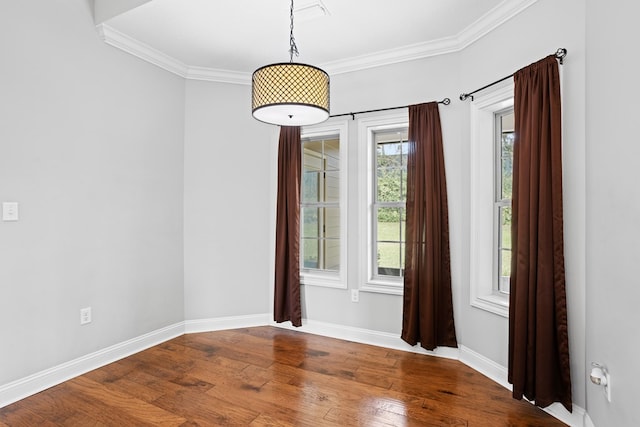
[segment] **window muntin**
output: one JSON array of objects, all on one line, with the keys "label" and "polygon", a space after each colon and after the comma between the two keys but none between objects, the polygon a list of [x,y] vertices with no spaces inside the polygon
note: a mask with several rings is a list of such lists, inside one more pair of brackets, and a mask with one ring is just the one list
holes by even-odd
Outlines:
[{"label": "window muntin", "polygon": [[511,271],[511,225],[512,213],[511,206],[513,175],[514,121],[514,112],[512,108],[495,113],[495,155],[496,159],[495,174],[495,197],[494,201],[495,229],[495,255],[496,263],[494,290],[499,293],[508,294]]},{"label": "window muntin", "polygon": [[399,280],[403,277],[404,269],[406,214],[406,188],[408,144],[406,126],[401,128],[378,130],[373,131],[374,156],[373,157],[374,167],[372,215],[373,231],[372,260],[371,264],[373,269],[371,276],[374,280]]},{"label": "window muntin", "polygon": [[302,148],[301,214],[301,225],[300,266],[302,272],[339,272],[341,265],[341,241],[340,188],[340,134],[331,134],[311,137],[305,137],[301,138]]}]

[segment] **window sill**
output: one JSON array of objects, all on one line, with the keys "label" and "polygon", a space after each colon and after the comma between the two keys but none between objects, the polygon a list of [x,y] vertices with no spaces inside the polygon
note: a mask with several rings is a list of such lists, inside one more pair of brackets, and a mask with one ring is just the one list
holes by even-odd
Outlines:
[{"label": "window sill", "polygon": [[509,317],[509,296],[505,294],[500,294],[494,293],[476,297],[471,303],[472,306],[501,316],[507,318]]},{"label": "window sill", "polygon": [[358,289],[362,291],[394,295],[403,295],[404,286],[402,281],[392,281],[374,280],[370,280]]},{"label": "window sill", "polygon": [[341,278],[339,275],[321,274],[314,274],[306,273],[300,276],[300,283],[303,285],[317,286],[334,288],[343,289],[347,289],[347,285]]}]

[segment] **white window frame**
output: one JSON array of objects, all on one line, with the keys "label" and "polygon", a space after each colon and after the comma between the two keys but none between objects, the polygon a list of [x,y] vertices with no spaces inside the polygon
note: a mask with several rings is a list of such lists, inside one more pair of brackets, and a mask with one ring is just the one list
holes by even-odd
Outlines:
[{"label": "white window frame", "polygon": [[398,295],[403,295],[403,277],[386,279],[374,277],[374,250],[375,226],[373,206],[373,191],[375,175],[375,167],[373,161],[375,157],[375,141],[373,135],[375,131],[408,127],[408,114],[406,110],[398,110],[401,112],[388,113],[367,118],[357,119],[358,125],[359,179],[358,186],[360,199],[359,204],[360,232],[359,240],[360,272],[360,290],[365,291]]},{"label": "white window frame", "polygon": [[331,119],[318,125],[301,127],[301,139],[310,138],[315,138],[339,134],[340,146],[339,150],[340,156],[339,166],[340,192],[339,202],[340,216],[340,268],[338,272],[322,271],[305,271],[301,266],[300,273],[300,284],[336,288],[347,289],[347,272],[348,268],[347,239],[348,173],[347,145],[348,137],[348,120],[344,119]]},{"label": "white window frame", "polygon": [[499,273],[496,269],[497,259],[496,224],[494,211],[495,199],[495,143],[495,113],[513,107],[514,87],[512,80],[506,85],[487,91],[473,100],[470,104],[470,191],[470,305],[504,317],[509,317],[509,296],[496,288]]}]

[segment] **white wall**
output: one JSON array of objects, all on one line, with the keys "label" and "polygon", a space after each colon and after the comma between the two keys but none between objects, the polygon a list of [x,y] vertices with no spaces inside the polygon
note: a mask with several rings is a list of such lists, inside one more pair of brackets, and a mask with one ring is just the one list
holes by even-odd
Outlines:
[{"label": "white wall", "polygon": [[277,167],[277,157],[273,151],[276,144],[278,127],[263,124],[252,118],[250,110],[251,86],[192,81],[187,81],[185,117],[185,185],[184,189],[185,241],[185,315],[187,320],[199,320],[233,316],[263,314],[269,311],[268,295],[273,278],[270,254],[273,250],[273,226],[275,195],[271,191],[271,178]]},{"label": "white wall", "polygon": [[[0,7],[0,201],[20,202],[20,222],[0,222],[0,385],[182,320],[183,316],[183,294],[182,229],[184,80],[104,44],[96,32],[89,3],[85,0],[3,1]],[[79,326],[79,308],[93,307],[93,323]]]},{"label": "white wall", "polygon": [[638,106],[640,91],[637,74],[639,64],[637,42],[640,38],[640,30],[636,22],[640,7],[636,1],[619,1],[614,8],[606,2],[587,0],[587,78],[586,82],[587,178],[587,363],[595,361],[606,365],[611,373],[612,387],[612,403],[607,403],[601,387],[587,383],[587,410],[595,426],[602,427],[614,426],[627,427],[640,425],[640,413],[637,408],[640,391],[640,377],[638,327],[640,323],[639,249],[640,235],[640,192],[638,166],[640,147],[637,136]]},{"label": "white wall", "polygon": [[[554,52],[562,46],[568,50],[565,65],[561,66],[563,107],[563,178],[565,258],[569,337],[574,403],[585,408],[585,361],[584,357],[585,339],[585,236],[585,180],[584,115],[585,103],[584,2],[580,0],[561,1],[541,0],[463,51],[461,57],[461,91],[468,92],[510,74]],[[464,308],[460,315],[462,319],[464,345],[505,367],[508,362],[508,319],[469,306],[469,289],[467,285],[463,289]],[[465,188],[462,193],[465,198],[465,212],[469,212],[468,200],[469,168],[463,168]],[[469,135],[469,109],[466,108],[461,118],[464,134]],[[464,222],[465,241],[463,251],[468,254],[468,222]],[[463,277],[469,277],[469,263],[465,261]],[[468,150],[464,150],[464,156],[468,158]]]}]

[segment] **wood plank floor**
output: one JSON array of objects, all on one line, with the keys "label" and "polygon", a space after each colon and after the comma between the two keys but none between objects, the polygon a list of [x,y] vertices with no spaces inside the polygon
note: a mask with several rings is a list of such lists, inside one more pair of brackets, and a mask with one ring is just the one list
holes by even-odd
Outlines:
[{"label": "wood plank floor", "polygon": [[457,361],[370,346],[272,327],[252,328],[184,335],[66,382],[1,409],[0,426],[311,426],[554,426],[565,425],[529,403],[512,400],[509,391]]}]

